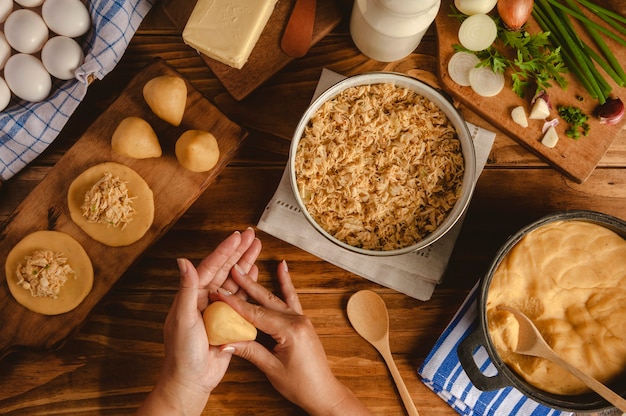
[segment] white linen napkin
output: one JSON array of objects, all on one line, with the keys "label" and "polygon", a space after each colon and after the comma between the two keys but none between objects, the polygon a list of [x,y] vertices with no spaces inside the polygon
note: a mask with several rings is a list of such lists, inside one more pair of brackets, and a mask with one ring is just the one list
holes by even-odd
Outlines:
[{"label": "white linen napkin", "polygon": [[[256,227],[346,270],[417,299],[422,300],[429,300],[437,284],[441,282],[449,259],[463,222],[462,217],[447,234],[430,246],[420,251],[392,257],[373,257],[351,252],[332,243],[315,230],[299,209],[290,186],[289,167],[287,166],[275,193],[267,205]],[[486,162],[495,137],[495,134],[477,126],[467,123],[474,141],[477,161],[477,180]],[[313,98],[314,99],[333,84],[346,77],[325,69],[322,74]]]},{"label": "white linen napkin", "polygon": [[53,91],[49,98],[39,103],[32,103],[13,99],[7,108],[0,115],[0,180],[7,180],[16,174],[40,154],[52,143],[85,96],[91,78],[101,79],[109,73],[120,60],[141,22],[152,6],[155,0],[90,0],[88,7],[92,22],[91,27],[84,40],[85,56],[83,65],[77,70],[76,79],[65,81],[54,80]]},{"label": "white linen napkin", "polygon": [[[457,345],[477,327],[477,284],[472,290],[457,313],[443,332],[424,362],[418,370],[424,384],[430,388],[461,415],[479,416],[564,416],[573,414],[549,408],[534,401],[512,387],[486,392],[480,390],[474,387],[460,364],[457,353]],[[480,347],[474,354],[474,358],[477,364],[487,376],[495,375],[497,371],[495,367],[491,362],[485,349]]]}]

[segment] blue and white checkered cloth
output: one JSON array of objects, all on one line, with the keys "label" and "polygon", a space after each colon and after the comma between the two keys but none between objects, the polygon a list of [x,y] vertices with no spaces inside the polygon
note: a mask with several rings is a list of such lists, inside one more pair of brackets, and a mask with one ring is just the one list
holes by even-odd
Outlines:
[{"label": "blue and white checkered cloth", "polygon": [[[525,396],[516,389],[509,387],[499,390],[484,392],[474,387],[461,366],[457,354],[457,347],[461,341],[475,329],[477,324],[477,285],[471,292],[442,334],[418,371],[424,383],[461,415],[484,416],[561,416],[573,414],[552,409],[542,405]],[[497,371],[495,367],[491,362],[485,349],[481,347],[474,354],[475,361],[487,376],[495,375]]]},{"label": "blue and white checkered cloth", "polygon": [[37,103],[31,103],[14,99],[4,111],[0,113],[0,179],[6,180],[12,177],[45,150],[54,140],[85,96],[91,78],[102,79],[117,65],[140,24],[154,3],[154,0],[91,0],[88,5],[92,21],[91,29],[85,36],[84,41],[85,59],[83,65],[76,71],[76,79],[67,81],[54,81],[52,94],[47,100]]}]

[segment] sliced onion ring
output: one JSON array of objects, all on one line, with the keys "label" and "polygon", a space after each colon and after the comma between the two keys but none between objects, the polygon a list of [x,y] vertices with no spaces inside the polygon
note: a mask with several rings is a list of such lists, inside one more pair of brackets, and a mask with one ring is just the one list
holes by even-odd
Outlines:
[{"label": "sliced onion ring", "polygon": [[461,24],[458,33],[459,42],[460,42],[462,46],[471,51],[480,51],[486,49],[493,44],[497,37],[497,25],[491,17],[485,14],[477,14],[467,17]]},{"label": "sliced onion ring", "polygon": [[469,77],[470,85],[473,91],[479,95],[485,97],[491,97],[496,95],[504,88],[505,82],[505,78],[502,73],[494,72],[490,67],[475,67],[470,70]]},{"label": "sliced onion ring", "polygon": [[480,59],[474,54],[469,52],[459,51],[454,54],[449,61],[447,67],[450,78],[456,83],[462,86],[470,86],[469,75],[470,70],[480,63]]}]

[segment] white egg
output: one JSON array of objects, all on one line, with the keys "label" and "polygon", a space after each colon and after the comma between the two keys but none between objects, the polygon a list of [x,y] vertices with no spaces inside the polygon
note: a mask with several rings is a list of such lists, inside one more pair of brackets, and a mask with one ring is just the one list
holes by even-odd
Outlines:
[{"label": "white egg", "polygon": [[15,0],[15,2],[24,7],[37,7],[42,5],[44,1],[45,0]]},{"label": "white egg", "polygon": [[59,35],[66,36],[72,38],[81,36],[88,31],[91,23],[91,19],[88,11],[85,5],[79,0],[47,0],[43,3],[42,10],[42,16],[45,22],[52,31]]},{"label": "white egg", "polygon": [[7,62],[4,69],[4,75],[6,82],[13,94],[26,101],[37,102],[44,100],[50,93],[52,85],[52,81],[51,77],[39,59],[32,55],[22,53],[18,53],[11,56]]},{"label": "white egg", "polygon": [[9,44],[19,52],[26,53],[35,53],[41,50],[48,37],[49,32],[45,22],[36,12],[26,9],[19,9],[12,12],[7,18],[4,24],[4,33]]},{"label": "white egg", "polygon": [[4,68],[4,66],[6,62],[12,54],[11,47],[8,43],[5,36],[1,31],[0,33],[0,69]]},{"label": "white egg", "polygon": [[13,0],[0,0],[0,23],[4,22],[13,9]]},{"label": "white egg", "polygon": [[53,76],[59,79],[66,80],[74,78],[75,70],[84,62],[84,54],[79,44],[74,39],[63,36],[57,36],[50,39],[42,48],[41,57],[42,62],[47,71]]},{"label": "white egg", "polygon": [[4,78],[0,77],[0,111],[3,111],[8,105],[10,101],[11,97],[11,93],[9,88]]}]

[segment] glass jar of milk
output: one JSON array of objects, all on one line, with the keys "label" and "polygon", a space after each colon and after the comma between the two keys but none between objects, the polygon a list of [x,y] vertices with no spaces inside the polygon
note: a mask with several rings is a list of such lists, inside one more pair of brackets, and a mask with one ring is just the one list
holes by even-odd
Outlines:
[{"label": "glass jar of milk", "polygon": [[352,38],[359,50],[370,58],[382,62],[389,62],[401,59],[409,55],[419,44],[423,36],[434,20],[439,10],[441,0],[355,0],[353,7],[350,24],[350,30]]}]

